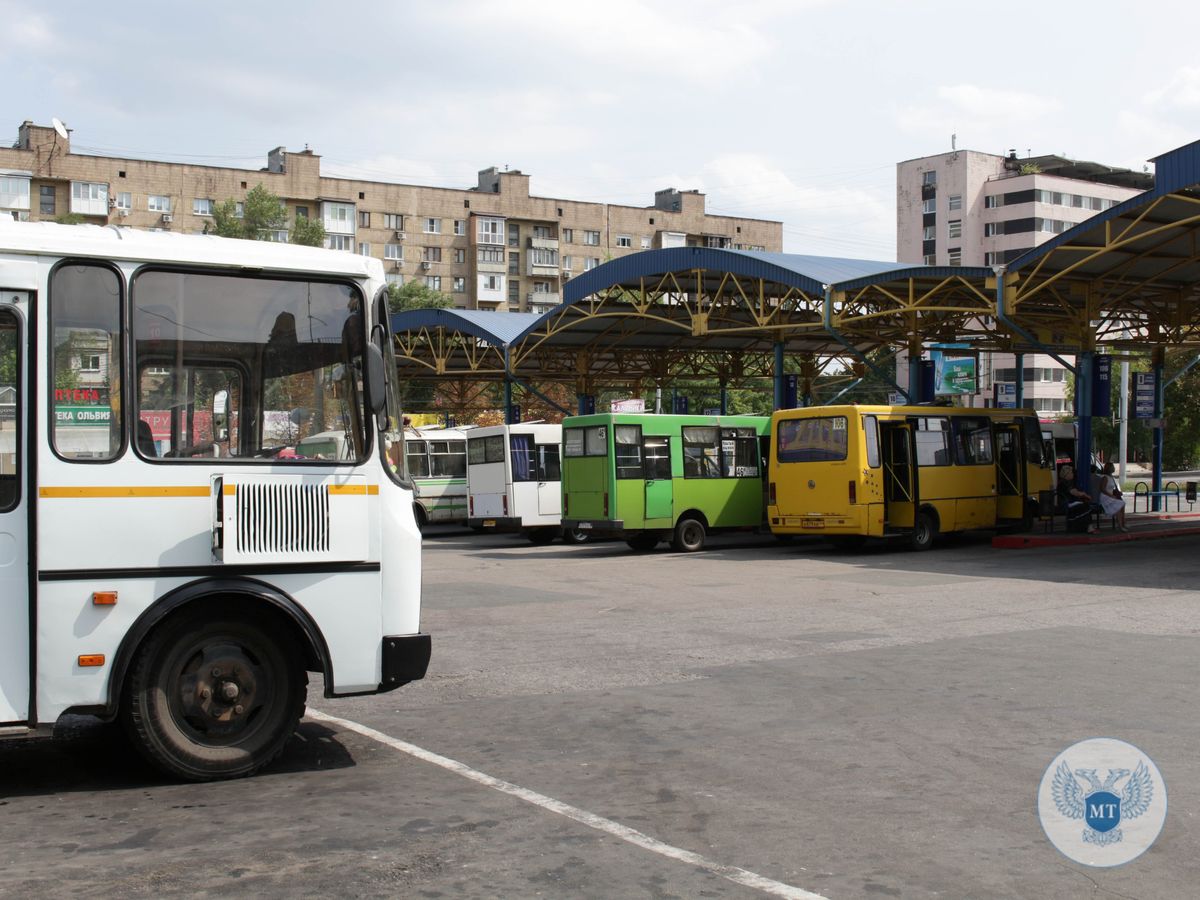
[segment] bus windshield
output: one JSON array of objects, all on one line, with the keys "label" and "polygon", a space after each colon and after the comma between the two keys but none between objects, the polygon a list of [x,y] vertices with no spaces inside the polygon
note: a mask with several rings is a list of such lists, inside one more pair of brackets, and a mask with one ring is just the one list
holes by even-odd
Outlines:
[{"label": "bus windshield", "polygon": [[366,334],[359,290],[347,283],[233,276],[228,274],[147,270],[135,277],[133,321],[136,374],[137,415],[153,444],[137,441],[142,455],[172,458],[225,456],[264,460],[305,460],[295,447],[307,438],[333,431],[345,435],[346,446],[339,458],[363,459],[370,443],[361,385]]}]

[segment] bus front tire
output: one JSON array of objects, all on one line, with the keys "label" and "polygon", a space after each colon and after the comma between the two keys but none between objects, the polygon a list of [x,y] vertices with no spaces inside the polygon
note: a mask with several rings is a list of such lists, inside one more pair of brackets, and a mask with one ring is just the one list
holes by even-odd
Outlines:
[{"label": "bus front tire", "polygon": [[688,516],[680,519],[675,528],[671,547],[678,552],[697,552],[703,548],[706,537],[706,530],[703,522],[696,518]]},{"label": "bus front tire", "polygon": [[658,544],[660,539],[657,534],[649,532],[644,532],[635,535],[627,539],[626,542],[631,549],[640,552],[647,552],[653,550]]},{"label": "bus front tire", "polygon": [[932,548],[937,532],[936,522],[932,514],[923,511],[918,513],[910,541],[910,545],[913,550],[924,551]]},{"label": "bus front tire", "polygon": [[239,612],[225,606],[207,606],[175,615],[154,630],[138,650],[125,683],[120,713],[127,731],[148,761],[170,774],[190,781],[207,781],[251,775],[278,756],[296,728],[305,708],[307,678],[297,646],[276,622],[260,614]]},{"label": "bus front tire", "polygon": [[551,543],[559,535],[559,529],[552,527],[531,529],[527,534],[529,541],[535,545],[546,545]]}]

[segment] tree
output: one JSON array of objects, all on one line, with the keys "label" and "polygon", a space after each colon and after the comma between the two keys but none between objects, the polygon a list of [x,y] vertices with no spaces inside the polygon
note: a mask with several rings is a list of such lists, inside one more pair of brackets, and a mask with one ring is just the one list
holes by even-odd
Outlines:
[{"label": "tree", "polygon": [[454,304],[451,296],[443,292],[427,287],[424,283],[414,280],[410,280],[401,286],[391,282],[388,286],[388,311],[393,314],[409,310],[435,308],[451,308]]},{"label": "tree", "polygon": [[319,221],[305,216],[297,216],[293,223],[289,238],[290,242],[297,245],[318,247],[323,245],[326,234],[323,224]]}]

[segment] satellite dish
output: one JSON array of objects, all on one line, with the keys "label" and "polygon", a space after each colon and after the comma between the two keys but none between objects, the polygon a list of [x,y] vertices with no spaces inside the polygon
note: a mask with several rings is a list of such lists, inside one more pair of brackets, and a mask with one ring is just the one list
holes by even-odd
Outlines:
[{"label": "satellite dish", "polygon": [[52,117],[52,125],[58,136],[65,140],[69,139],[68,131],[64,123],[56,117]]}]

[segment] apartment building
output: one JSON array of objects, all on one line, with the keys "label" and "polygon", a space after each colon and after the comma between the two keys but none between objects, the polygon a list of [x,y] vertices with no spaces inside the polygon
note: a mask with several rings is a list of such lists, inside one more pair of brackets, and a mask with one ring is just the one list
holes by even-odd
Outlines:
[{"label": "apartment building", "polygon": [[[947,266],[1001,266],[1086,219],[1152,187],[1153,175],[1053,155],[1019,158],[1014,150],[1006,156],[962,150],[897,163],[897,261]],[[1044,353],[1023,355],[1025,401],[1047,417],[1070,414],[1065,369]],[[973,406],[991,405],[995,385],[1016,381],[1014,354],[984,354],[980,361],[979,394],[973,398]]]},{"label": "apartment building", "polygon": [[[239,201],[259,183],[284,201],[289,218],[314,216],[322,220],[328,248],[381,258],[390,282],[416,280],[450,295],[459,308],[510,311],[542,311],[559,304],[566,280],[609,259],[651,248],[693,246],[782,251],[782,222],[707,214],[702,192],[670,188],[656,192],[652,206],[638,207],[532,196],[529,175],[516,170],[484,169],[473,187],[450,188],[337,178],[321,175],[321,157],[308,149],[294,153],[280,146],[268,152],[266,168],[254,170],[76,154],[71,151],[69,131],[24,121],[14,146],[0,149],[0,213],[35,221],[75,214],[88,223],[202,234],[211,223],[214,206],[228,199]],[[286,242],[287,230],[272,237]]]}]

